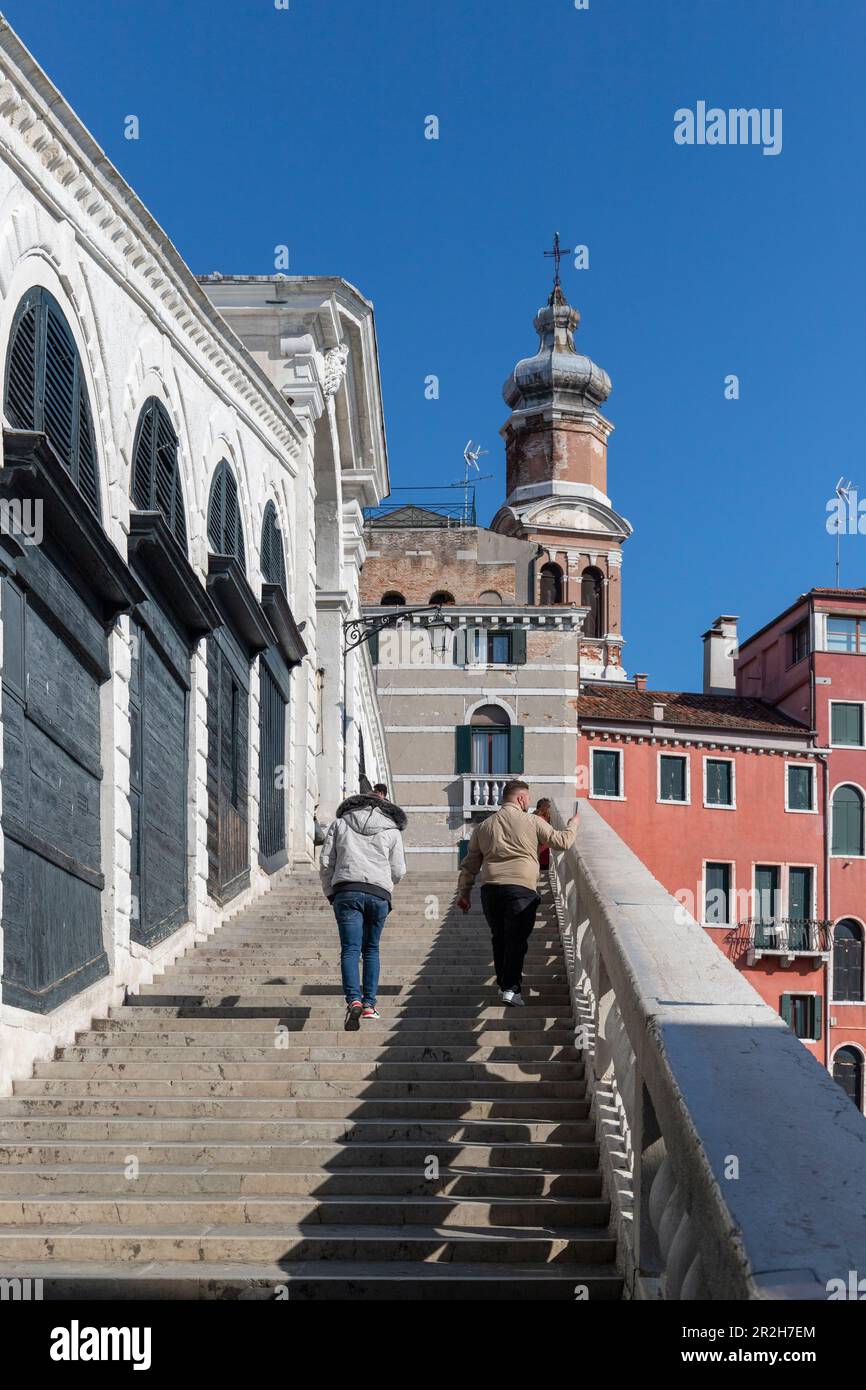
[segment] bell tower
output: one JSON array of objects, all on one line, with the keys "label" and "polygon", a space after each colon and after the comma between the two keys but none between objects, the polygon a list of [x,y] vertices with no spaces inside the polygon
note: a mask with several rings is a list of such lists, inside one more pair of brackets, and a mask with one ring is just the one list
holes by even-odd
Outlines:
[{"label": "bell tower", "polygon": [[533,322],[540,341],[536,355],[518,361],[502,391],[511,412],[501,431],[505,443],[507,499],[490,525],[493,530],[539,543],[535,572],[534,604],[578,606],[588,608],[581,645],[581,674],[621,681],[627,677],[622,663],[621,602],[622,544],[633,531],[629,522],[612,508],[607,492],[607,441],[614,427],[601,411],[612,389],[607,373],[575,348],[574,337],[580,322],[580,312],[568,303],[559,279],[558,236],[552,253],[557,257],[557,272],[547,304],[539,310]]}]

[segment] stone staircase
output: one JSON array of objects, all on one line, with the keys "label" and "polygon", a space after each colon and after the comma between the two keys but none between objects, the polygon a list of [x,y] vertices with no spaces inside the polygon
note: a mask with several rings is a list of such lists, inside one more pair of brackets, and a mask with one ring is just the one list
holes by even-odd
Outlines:
[{"label": "stone staircase", "polygon": [[57,1298],[614,1299],[621,1295],[580,1058],[576,1051],[561,948],[551,903],[545,900],[528,955],[524,1010],[501,1005],[492,972],[489,934],[478,910],[463,919],[447,895],[440,918],[426,916],[442,881],[415,873],[398,893],[382,939],[381,1020],[344,1032],[337,929],[314,874],[294,872],[142,991],[36,1069],[0,1106],[0,1278],[42,1278],[45,1296]]}]

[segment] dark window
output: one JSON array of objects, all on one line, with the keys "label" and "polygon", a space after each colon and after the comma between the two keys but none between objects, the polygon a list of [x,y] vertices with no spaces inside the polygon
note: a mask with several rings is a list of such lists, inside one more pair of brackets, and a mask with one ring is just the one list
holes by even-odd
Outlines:
[{"label": "dark window", "polygon": [[760,865],[755,867],[755,908],[754,915],[760,923],[771,923],[781,916],[780,895],[780,869],[776,865]]},{"label": "dark window", "polygon": [[563,603],[563,572],[559,565],[552,563],[548,563],[542,566],[540,573],[539,600],[541,606],[552,606]]},{"label": "dark window", "polygon": [[860,1111],[862,1112],[863,1102],[863,1058],[858,1049],[852,1046],[844,1046],[837,1051],[833,1060],[833,1077]]},{"label": "dark window", "polygon": [[851,920],[842,920],[835,925],[833,936],[833,998],[839,1001],[859,1001],[863,1000],[864,974],[864,954],[863,931],[859,924]]},{"label": "dark window", "polygon": [[274,502],[270,500],[266,504],[263,520],[261,546],[261,565],[264,582],[278,585],[287,594],[286,571],[282,537],[279,529],[277,512]]},{"label": "dark window", "polygon": [[436,591],[430,596],[429,603],[430,606],[453,606],[456,602],[453,594],[447,591]]},{"label": "dark window", "polygon": [[733,806],[733,764],[727,760],[707,759],[706,764],[706,796],[707,804],[713,806]]},{"label": "dark window", "polygon": [[863,797],[857,788],[847,785],[842,785],[833,793],[832,812],[832,853],[836,855],[862,856],[864,849],[864,816]]},{"label": "dark window", "polygon": [[146,402],[139,417],[133,453],[132,484],[132,496],[137,508],[146,511],[160,511],[182,549],[186,552],[187,542],[184,507],[178,459],[178,441],[167,412],[159,400],[152,396]]},{"label": "dark window", "polygon": [[396,591],[387,591],[382,597],[380,601],[380,606],[392,607],[406,606],[406,601],[404,595]]},{"label": "dark window", "polygon": [[617,751],[592,749],[592,790],[594,795],[600,796],[617,797],[621,796],[620,761],[620,755]]},{"label": "dark window", "polygon": [[846,702],[832,702],[831,707],[831,745],[863,746],[864,740],[863,715],[863,707],[862,703]]},{"label": "dark window", "polygon": [[814,768],[807,766],[788,765],[787,771],[788,808],[792,810],[814,810]]},{"label": "dark window", "polygon": [[704,920],[708,925],[727,925],[730,921],[731,865],[726,863],[707,863],[705,871],[705,897]]},{"label": "dark window", "polygon": [[818,1041],[821,1037],[821,1018],[822,1000],[820,996],[808,994],[782,994],[780,1004],[780,1013],[799,1039]]},{"label": "dark window", "polygon": [[213,480],[208,510],[208,539],[213,553],[236,557],[241,565],[245,567],[245,554],[237,482],[227,462],[223,460],[218,464]]},{"label": "dark window", "polygon": [[510,754],[510,721],[506,712],[497,706],[487,705],[477,710],[471,721],[471,772],[479,774],[506,774],[513,769],[509,768]]},{"label": "dark window", "polygon": [[812,919],[812,889],[813,873],[811,868],[797,866],[789,869],[788,917],[793,921],[801,922]]},{"label": "dark window", "polygon": [[659,775],[660,797],[661,801],[685,802],[687,798],[687,761],[685,757],[677,755],[660,755]]},{"label": "dark window", "polygon": [[26,294],[17,308],[11,330],[5,384],[5,413],[13,428],[43,432],[82,495],[96,514],[100,514],[96,445],[82,364],[71,331],[57,301],[44,288],[36,287]]},{"label": "dark window", "polygon": [[806,657],[809,653],[809,625],[808,620],[804,620],[791,630],[789,634],[790,648],[790,664],[795,664]]},{"label": "dark window", "polygon": [[588,568],[583,573],[581,580],[581,606],[588,609],[583,631],[585,636],[596,638],[604,636],[605,630],[603,607],[603,576],[597,568]]},{"label": "dark window", "polygon": [[827,618],[827,650],[832,652],[849,653],[862,652],[866,647],[866,635],[862,630],[860,620],[854,618],[836,617]]},{"label": "dark window", "polygon": [[485,633],[487,650],[486,659],[488,664],[509,664],[511,660],[511,633],[489,630]]}]

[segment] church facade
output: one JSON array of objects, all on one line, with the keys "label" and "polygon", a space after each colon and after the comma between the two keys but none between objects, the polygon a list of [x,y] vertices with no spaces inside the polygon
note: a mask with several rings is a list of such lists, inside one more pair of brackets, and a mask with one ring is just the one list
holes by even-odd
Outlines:
[{"label": "church facade", "polygon": [[238,300],[252,303],[250,348],[218,281],[200,283],[10,28],[0,30],[0,362],[4,396],[0,495],[2,818],[0,825],[0,1090],[161,969],[268,885],[285,864],[313,862],[315,815],[327,821],[345,791],[357,789],[362,755],[371,781],[390,776],[367,653],[343,658],[342,623],[355,604],[363,549],[361,510],[388,492],[388,476],[372,306],[340,280],[246,282]]}]

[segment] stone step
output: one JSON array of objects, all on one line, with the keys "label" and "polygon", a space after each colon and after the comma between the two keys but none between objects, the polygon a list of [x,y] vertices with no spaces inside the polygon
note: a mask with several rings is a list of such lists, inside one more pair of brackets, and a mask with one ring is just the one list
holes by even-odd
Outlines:
[{"label": "stone step", "polygon": [[275,1059],[284,1063],[356,1060],[409,1061],[448,1063],[466,1061],[575,1061],[578,1055],[573,1044],[546,1043],[536,1046],[495,1042],[484,1046],[471,1039],[465,1045],[418,1041],[415,1045],[406,1045],[404,1040],[394,1044],[372,1036],[365,1031],[360,1038],[343,1034],[333,1045],[303,1045],[300,1041],[278,1046],[275,1037],[266,1045],[261,1047],[224,1044],[220,1046],[170,1045],[155,1046],[144,1042],[138,1046],[118,1041],[99,1046],[72,1046],[58,1049],[57,1061],[89,1063],[106,1061],[113,1062],[255,1062]]},{"label": "stone step", "polygon": [[369,1101],[377,1099],[396,1100],[411,1098],[470,1102],[478,1100],[566,1099],[578,1105],[585,1097],[585,1080],[559,1081],[538,1080],[531,1077],[521,1083],[497,1080],[471,1081],[372,1081],[360,1087],[356,1081],[314,1080],[296,1080],[290,1072],[280,1081],[216,1080],[167,1080],[119,1078],[83,1079],[79,1077],[35,1077],[16,1082],[12,1099],[27,1097],[103,1097],[126,1096],[193,1098],[224,1097],[246,1099],[326,1099],[340,1097]]},{"label": "stone step", "polygon": [[[333,981],[278,982],[274,983],[246,979],[234,981],[236,990],[228,989],[229,979],[211,981],[206,979],[197,983],[181,980],[166,979],[143,985],[139,998],[153,1004],[184,1007],[225,1005],[228,1000],[237,1006],[308,1005],[313,999],[345,1002],[342,988]],[[392,1008],[409,1003],[437,1003],[443,1006],[460,1001],[467,1005],[472,1001],[484,1006],[502,1002],[496,984],[446,983],[422,982],[403,985],[385,980],[379,985],[378,1002]],[[568,990],[561,986],[538,988],[534,984],[524,985],[522,992],[525,1004],[543,1008],[550,1012],[564,1011],[569,1005]]]},{"label": "stone step", "polygon": [[[94,1021],[92,1027],[78,1034],[75,1042],[104,1041],[106,1035],[135,1038],[151,1036],[155,1039],[220,1041],[229,1033],[254,1042],[273,1037],[274,1028],[280,1026],[292,1032],[303,1032],[305,1038],[323,1033],[344,1032],[342,1017],[335,1011],[304,1015],[275,1016],[271,1019],[219,1017],[199,1020],[174,1016],[147,1016],[142,1009],[136,1014]],[[363,1019],[362,1028],[376,1027],[378,1037],[397,1031],[405,1037],[421,1036],[444,1040],[454,1034],[478,1036],[515,1036],[531,1041],[530,1035],[548,1039],[553,1032],[574,1036],[574,1023],[570,1017],[539,1017],[536,1011],[510,1008],[495,1019],[475,1016],[431,1018],[383,1016],[382,1021],[370,1024]]]},{"label": "stone step", "polygon": [[207,1098],[131,1096],[97,1097],[85,1095],[71,1095],[62,1097],[40,1096],[13,1097],[0,1102],[0,1119],[27,1117],[63,1117],[74,1118],[135,1117],[247,1119],[379,1119],[490,1119],[568,1121],[589,1119],[589,1102],[566,1099],[542,1099],[534,1097],[483,1100],[415,1098],[394,1099],[372,1098],[282,1098],[212,1097]]},{"label": "stone step", "polygon": [[129,1183],[125,1194],[108,1197],[41,1194],[36,1199],[0,1197],[0,1237],[26,1226],[176,1228],[184,1234],[187,1227],[295,1227],[427,1226],[432,1227],[581,1229],[607,1227],[610,1206],[604,1199],[551,1197],[546,1198],[417,1196],[323,1195],[276,1197],[268,1195],[222,1198],[211,1195],[135,1195]]},{"label": "stone step", "polygon": [[[337,1080],[364,1083],[375,1080],[412,1081],[450,1081],[499,1079],[526,1082],[535,1077],[553,1080],[576,1080],[584,1077],[583,1063],[574,1061],[504,1062],[398,1062],[390,1059],[370,1061],[354,1058],[346,1061],[292,1063],[291,1074],[293,1080]],[[86,1078],[218,1080],[285,1080],[289,1069],[284,1061],[271,1060],[258,1062],[95,1062],[87,1065]],[[82,1063],[67,1060],[36,1063],[35,1077],[82,1077]]]},{"label": "stone step", "polygon": [[353,1225],[264,1226],[226,1225],[199,1230],[177,1227],[99,1225],[91,1223],[71,1227],[26,1225],[0,1230],[0,1261],[93,1260],[140,1262],[147,1260],[221,1262],[320,1260],[390,1260],[436,1262],[526,1262],[595,1264],[612,1260],[616,1251],[613,1239],[583,1228],[496,1227],[458,1231],[446,1226],[380,1226],[366,1229]]},{"label": "stone step", "polygon": [[188,1142],[212,1145],[220,1143],[341,1142],[393,1143],[429,1141],[491,1144],[536,1143],[590,1143],[594,1137],[594,1124],[585,1120],[552,1120],[468,1119],[462,1116],[450,1119],[351,1117],[343,1119],[235,1119],[224,1116],[196,1119],[181,1114],[173,1117],[151,1117],[33,1116],[0,1118],[0,1144],[48,1143],[55,1140],[120,1142],[124,1140],[133,1145],[150,1141]]},{"label": "stone step", "polygon": [[[206,1020],[230,1023],[263,1019],[275,1021],[297,1019],[328,1028],[336,1018],[341,1019],[344,1001],[316,1005],[313,1001],[286,1005],[280,1002],[248,1005],[227,1002],[209,1006],[166,1005],[154,1004],[151,1000],[132,997],[128,1004],[110,1010],[108,1019],[201,1021]],[[453,1020],[476,1022],[488,1019],[508,1020],[509,1027],[529,1027],[531,1021],[541,1020],[556,1026],[574,1026],[573,1014],[567,1004],[553,1008],[530,1001],[518,1010],[499,1002],[478,1006],[469,1001],[445,1005],[405,1000],[389,1004],[384,1022],[425,1021],[441,1020],[449,1023]],[[95,1022],[93,1027],[103,1027],[103,1022]],[[385,1001],[379,1000],[380,1012]]]},{"label": "stone step", "polygon": [[346,1032],[344,1028],[334,1026],[329,1030],[279,1024],[268,1031],[245,1032],[241,1043],[235,1032],[225,1028],[220,1033],[205,1029],[121,1031],[92,1030],[78,1035],[74,1047],[90,1049],[118,1048],[143,1049],[181,1047],[195,1049],[214,1049],[221,1053],[229,1045],[234,1049],[249,1047],[254,1050],[282,1049],[285,1044],[332,1048],[380,1046],[390,1048],[397,1046],[431,1045],[435,1048],[470,1048],[482,1043],[487,1046],[549,1047],[557,1045],[574,1047],[574,1030],[564,1029],[534,1031],[508,1028],[504,1021],[497,1027],[459,1027],[422,1029],[388,1028],[384,1019],[379,1023],[364,1025],[358,1032]]},{"label": "stone step", "polygon": [[[598,1146],[594,1143],[491,1143],[445,1141],[321,1143],[306,1141],[275,1143],[209,1143],[186,1141],[161,1142],[149,1139],[136,1142],[135,1158],[143,1165],[191,1165],[198,1168],[235,1166],[307,1171],[312,1167],[327,1168],[329,1176],[346,1168],[407,1168],[416,1174],[423,1174],[433,1158],[448,1172],[456,1166],[541,1170],[549,1173],[579,1169],[597,1169]],[[54,1140],[0,1144],[0,1167],[94,1163],[125,1170],[131,1157],[129,1143],[92,1140]]]},{"label": "stone step", "polygon": [[612,1301],[622,1298],[622,1278],[610,1267],[572,1263],[562,1265],[459,1261],[459,1266],[430,1262],[335,1259],[326,1261],[293,1260],[284,1267],[281,1263],[203,1264],[197,1261],[148,1262],[139,1268],[128,1269],[112,1263],[53,1259],[49,1262],[0,1262],[0,1278],[40,1280],[45,1301],[275,1300],[287,1297],[293,1302],[334,1301],[567,1301],[572,1303],[579,1297],[594,1301]]},{"label": "stone step", "polygon": [[[227,994],[232,987],[242,990],[291,986],[302,991],[308,986],[333,986],[336,994],[342,996],[338,969],[304,969],[298,966],[288,971],[257,970],[247,965],[242,972],[228,969],[175,970],[142,987],[142,994],[150,994],[167,987],[174,991],[221,990]],[[380,976],[379,993],[383,995],[430,993],[446,994],[459,993],[482,997],[489,992],[498,996],[498,987],[495,973],[483,974],[469,970],[460,973],[454,968],[447,974],[433,971],[411,977],[383,968]],[[552,998],[558,986],[561,998],[567,997],[567,989],[562,975],[528,971],[523,975],[522,991],[528,996],[543,992],[544,997]]]},{"label": "stone step", "polygon": [[119,1168],[69,1164],[55,1167],[32,1166],[0,1167],[0,1195],[20,1197],[60,1194],[118,1196],[275,1196],[355,1196],[426,1197],[433,1195],[484,1198],[601,1197],[602,1187],[600,1175],[586,1169],[555,1173],[501,1168],[448,1168],[435,1177],[426,1177],[422,1169],[359,1168],[315,1171],[228,1169],[199,1169],[166,1165],[155,1168],[141,1165],[134,1182]]}]

